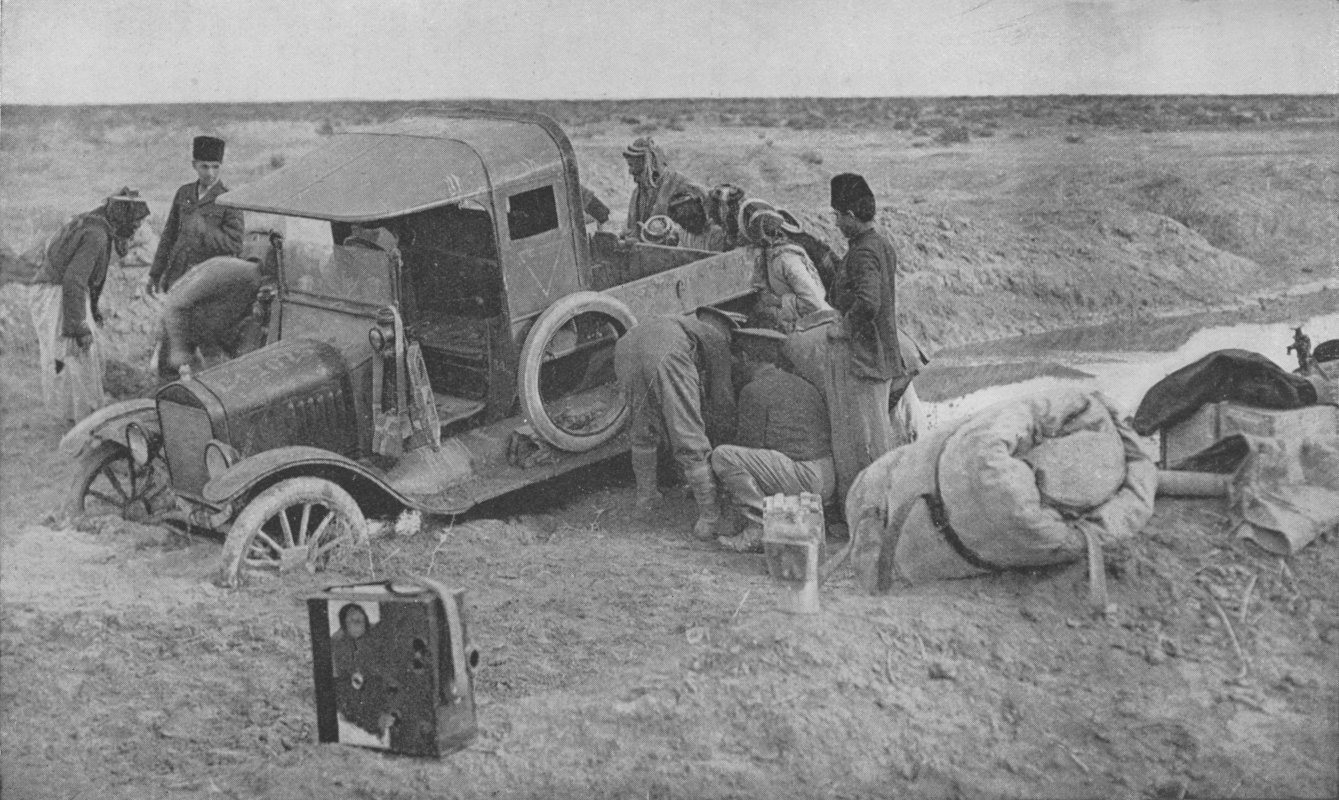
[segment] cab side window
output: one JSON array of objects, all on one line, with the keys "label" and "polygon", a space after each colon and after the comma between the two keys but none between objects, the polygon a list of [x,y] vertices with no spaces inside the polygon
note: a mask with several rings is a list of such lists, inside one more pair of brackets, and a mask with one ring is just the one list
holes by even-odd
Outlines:
[{"label": "cab side window", "polygon": [[553,186],[545,186],[509,196],[507,202],[508,225],[511,241],[520,240],[558,228],[558,215]]}]

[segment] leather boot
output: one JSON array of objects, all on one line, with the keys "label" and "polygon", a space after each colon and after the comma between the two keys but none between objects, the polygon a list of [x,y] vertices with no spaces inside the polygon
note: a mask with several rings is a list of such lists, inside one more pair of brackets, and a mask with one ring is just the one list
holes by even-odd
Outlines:
[{"label": "leather boot", "polygon": [[716,501],[716,489],[714,477],[709,466],[702,464],[685,471],[685,477],[692,492],[698,508],[698,518],[695,523],[693,531],[695,538],[702,540],[713,540],[716,535],[716,529],[721,518],[721,513]]},{"label": "leather boot", "polygon": [[661,494],[657,488],[658,480],[658,454],[655,448],[643,449],[634,447],[631,451],[632,464],[636,486],[635,509],[639,511],[649,511],[661,500]]}]

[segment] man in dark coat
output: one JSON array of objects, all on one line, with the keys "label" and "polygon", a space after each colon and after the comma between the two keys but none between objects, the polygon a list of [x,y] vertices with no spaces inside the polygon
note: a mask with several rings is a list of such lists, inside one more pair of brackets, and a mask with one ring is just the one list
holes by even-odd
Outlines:
[{"label": "man in dark coat", "polygon": [[874,195],[862,176],[847,172],[832,179],[831,204],[837,216],[837,225],[850,244],[835,278],[832,304],[842,315],[842,326],[832,329],[832,334],[843,333],[850,339],[854,372],[859,377],[874,381],[897,382],[899,391],[909,384],[908,366],[904,363],[898,339],[895,294],[896,255],[893,246],[877,229],[873,221],[876,208]]},{"label": "man in dark coat", "polygon": [[897,329],[894,285],[896,260],[892,245],[874,228],[875,198],[862,176],[846,172],[831,179],[831,202],[839,228],[849,241],[849,249],[838,269],[830,302],[840,318],[828,323],[820,311],[813,320],[802,319],[782,350],[798,372],[822,392],[830,413],[838,499],[841,503],[857,473],[885,453],[916,438],[915,428],[893,427],[888,410],[901,401],[919,367],[918,358],[905,357]]},{"label": "man in dark coat", "polygon": [[733,437],[735,422],[734,390],[731,383],[730,324],[711,312],[699,311],[698,318],[656,317],[639,323],[615,343],[614,370],[630,411],[629,435],[639,509],[649,510],[660,496],[657,487],[658,446],[664,443],[682,470],[699,509],[693,533],[700,539],[713,539],[720,516],[714,480],[708,459],[714,443],[726,441]]},{"label": "man in dark coat", "polygon": [[198,176],[197,180],[178,189],[173,200],[150,271],[147,288],[150,294],[166,291],[190,269],[200,262],[215,256],[237,256],[241,249],[245,220],[241,210],[223,207],[215,203],[216,198],[228,189],[219,178],[225,145],[223,140],[208,136],[199,136],[194,139],[192,164]]},{"label": "man in dark coat", "polygon": [[278,252],[283,240],[279,234],[268,231],[248,232],[241,258],[218,256],[202,262],[185,275],[166,295],[160,340],[155,359],[159,377],[164,380],[176,380],[183,365],[206,366],[233,358],[262,346],[266,336],[267,310],[258,299],[260,288],[277,280]]},{"label": "man in dark coat", "polygon": [[30,308],[39,343],[39,364],[44,405],[72,424],[103,405],[101,346],[96,332],[102,321],[99,300],[113,252],[121,255],[149,210],[137,191],[125,187],[95,210],[72,218],[48,243],[41,253],[41,262],[33,277]]}]

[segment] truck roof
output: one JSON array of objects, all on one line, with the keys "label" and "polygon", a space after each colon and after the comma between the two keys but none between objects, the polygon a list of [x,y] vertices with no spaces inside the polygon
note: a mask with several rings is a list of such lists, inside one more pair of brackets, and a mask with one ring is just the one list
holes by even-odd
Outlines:
[{"label": "truck roof", "polygon": [[413,112],[398,121],[368,129],[333,135],[329,141],[298,161],[256,181],[219,196],[219,204],[247,210],[343,222],[364,222],[407,214],[449,204],[490,192],[493,188],[548,172],[557,174],[570,167],[575,182],[575,159],[569,140],[553,120],[543,115],[463,109]]}]

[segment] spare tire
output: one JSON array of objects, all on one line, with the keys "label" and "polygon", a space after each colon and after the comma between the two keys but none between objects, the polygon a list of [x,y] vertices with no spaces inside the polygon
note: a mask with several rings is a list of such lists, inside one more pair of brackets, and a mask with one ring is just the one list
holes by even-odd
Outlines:
[{"label": "spare tire", "polygon": [[518,372],[518,390],[523,416],[540,438],[556,448],[571,452],[585,452],[605,443],[618,434],[628,417],[627,407],[612,377],[612,354],[615,341],[636,324],[636,318],[625,304],[608,294],[584,290],[562,297],[539,315],[522,348]]}]

